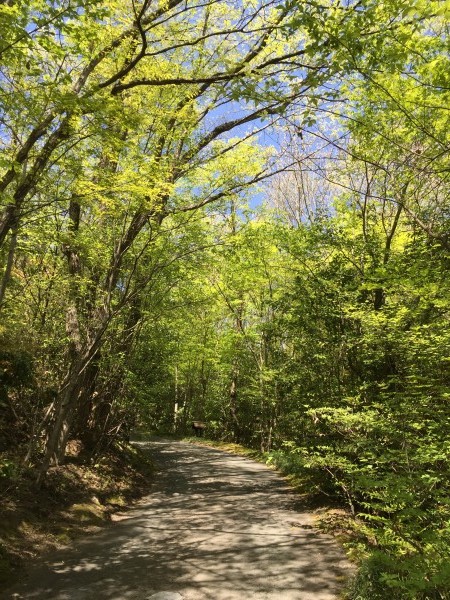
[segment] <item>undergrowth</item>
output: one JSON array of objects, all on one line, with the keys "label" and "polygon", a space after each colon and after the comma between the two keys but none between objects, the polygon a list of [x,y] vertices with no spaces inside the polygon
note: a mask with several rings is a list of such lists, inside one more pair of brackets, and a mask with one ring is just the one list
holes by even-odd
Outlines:
[{"label": "undergrowth", "polygon": [[337,469],[332,473],[329,460],[326,466],[322,460],[316,460],[306,452],[298,452],[287,449],[270,453],[268,461],[300,484],[303,489],[308,485],[314,494],[324,493],[332,499],[347,503],[348,509],[344,514],[324,516],[321,527],[340,534],[349,556],[358,564],[358,570],[347,591],[347,600],[450,600],[450,569],[448,535],[450,529],[442,526],[433,528],[426,520],[430,513],[430,507],[406,506],[406,510],[390,511],[387,503],[369,506],[362,493],[362,483],[351,479]]}]

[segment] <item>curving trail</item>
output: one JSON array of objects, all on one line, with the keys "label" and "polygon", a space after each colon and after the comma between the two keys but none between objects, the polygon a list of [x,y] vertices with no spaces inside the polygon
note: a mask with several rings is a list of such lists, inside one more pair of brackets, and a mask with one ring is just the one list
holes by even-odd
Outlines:
[{"label": "curving trail", "polygon": [[312,514],[296,510],[296,498],[281,477],[261,464],[216,450],[168,440],[156,440],[139,444],[149,448],[155,461],[164,470],[154,483],[151,495],[144,498],[119,521],[99,534],[79,542],[76,547],[47,557],[45,563],[33,567],[23,583],[0,595],[0,599],[107,600],[335,600],[350,569],[341,551],[331,537],[319,534],[312,528]]}]

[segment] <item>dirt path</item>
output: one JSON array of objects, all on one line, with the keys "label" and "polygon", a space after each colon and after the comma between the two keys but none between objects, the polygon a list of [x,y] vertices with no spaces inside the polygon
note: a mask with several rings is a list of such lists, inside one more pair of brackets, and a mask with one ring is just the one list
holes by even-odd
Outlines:
[{"label": "dirt path", "polygon": [[297,511],[295,497],[282,478],[263,465],[219,451],[178,442],[159,440],[140,444],[149,447],[156,462],[163,470],[155,483],[151,494],[143,499],[121,520],[97,535],[77,543],[76,547],[48,557],[44,564],[33,566],[22,584],[0,595],[1,599],[108,600],[331,600],[336,598],[349,565],[331,537],[317,534],[311,525],[311,514]]}]

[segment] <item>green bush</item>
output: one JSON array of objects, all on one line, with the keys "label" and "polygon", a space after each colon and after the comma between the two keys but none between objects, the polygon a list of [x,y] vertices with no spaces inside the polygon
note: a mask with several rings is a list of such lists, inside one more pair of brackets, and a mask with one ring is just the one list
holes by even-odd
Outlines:
[{"label": "green bush", "polygon": [[15,478],[18,474],[19,469],[16,463],[8,459],[0,458],[0,479],[11,479]]},{"label": "green bush", "polygon": [[450,596],[450,565],[447,560],[437,558],[432,551],[430,554],[418,554],[407,557],[398,557],[392,556],[382,551],[374,551],[363,562],[352,584],[349,594],[350,600],[400,600],[448,600]]}]

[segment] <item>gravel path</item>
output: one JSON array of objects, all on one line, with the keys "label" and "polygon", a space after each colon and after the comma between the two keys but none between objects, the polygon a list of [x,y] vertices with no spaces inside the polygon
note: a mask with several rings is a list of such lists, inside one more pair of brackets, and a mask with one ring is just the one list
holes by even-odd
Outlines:
[{"label": "gravel path", "polygon": [[32,568],[23,583],[1,595],[0,599],[118,600],[335,600],[349,569],[348,563],[332,538],[318,533],[312,528],[312,514],[297,509],[295,496],[281,477],[261,464],[217,450],[166,440],[139,443],[149,448],[155,461],[162,469],[153,486],[152,493],[143,499],[118,522],[96,535],[78,542],[75,547],[47,557],[46,561]]}]

